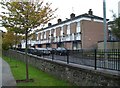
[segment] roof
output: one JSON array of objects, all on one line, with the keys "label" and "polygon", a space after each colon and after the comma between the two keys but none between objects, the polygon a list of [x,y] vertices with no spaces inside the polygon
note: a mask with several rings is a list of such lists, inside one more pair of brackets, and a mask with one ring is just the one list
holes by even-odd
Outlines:
[{"label": "roof", "polygon": [[[86,14],[79,15],[75,17],[70,19],[66,19],[66,20],[59,23],[57,23],[42,29],[43,30],[36,30],[36,32],[38,32],[49,28],[54,27],[58,25],[63,24],[70,21],[75,20],[79,18],[83,18],[83,17],[96,19],[101,20],[103,20],[103,18],[98,16],[92,15],[85,13]],[[109,20],[108,18],[107,21]]]}]

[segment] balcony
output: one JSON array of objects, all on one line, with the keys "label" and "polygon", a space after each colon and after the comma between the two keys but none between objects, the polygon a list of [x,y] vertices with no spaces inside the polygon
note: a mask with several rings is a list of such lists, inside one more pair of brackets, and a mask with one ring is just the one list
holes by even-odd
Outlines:
[{"label": "balcony", "polygon": [[61,42],[62,41],[62,37],[61,36],[57,36],[59,37],[56,37],[56,42]]},{"label": "balcony", "polygon": [[70,41],[81,40],[81,32],[77,32],[79,33],[74,33],[62,36],[54,37],[50,36],[49,38],[40,40],[37,40],[36,43],[37,44],[49,43],[54,42],[59,42]]}]

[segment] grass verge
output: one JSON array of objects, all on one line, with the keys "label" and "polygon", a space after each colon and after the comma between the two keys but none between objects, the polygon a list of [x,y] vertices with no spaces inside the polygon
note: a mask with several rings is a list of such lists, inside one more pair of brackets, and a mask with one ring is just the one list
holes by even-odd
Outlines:
[{"label": "grass verge", "polygon": [[[30,78],[34,79],[34,82],[30,82],[24,83],[20,82],[22,83],[17,83],[17,86],[70,86],[72,85],[67,82],[63,80],[60,80],[55,77],[52,75],[51,75],[39,70],[36,68],[30,65],[29,66],[29,78],[32,79]],[[21,61],[20,61],[7,57],[4,56],[3,59],[10,65],[11,69],[12,72],[15,79],[18,80],[25,79],[26,77],[26,72],[25,74],[26,70],[25,63]]]}]

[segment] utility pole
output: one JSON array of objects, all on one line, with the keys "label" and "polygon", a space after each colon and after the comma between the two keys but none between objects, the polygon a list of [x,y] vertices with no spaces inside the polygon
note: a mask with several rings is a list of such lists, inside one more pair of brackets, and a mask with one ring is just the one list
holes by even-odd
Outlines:
[{"label": "utility pole", "polygon": [[103,11],[104,23],[104,48],[106,51],[107,47],[107,38],[106,37],[107,35],[106,26],[107,28],[106,23],[106,2],[107,1],[103,0]]},{"label": "utility pole", "polygon": [[120,17],[120,0],[118,3],[118,17]]},{"label": "utility pole", "polygon": [[106,17],[106,0],[103,0],[103,11],[104,23],[104,45],[105,57],[105,68],[109,67],[108,66],[107,53],[107,30]]}]

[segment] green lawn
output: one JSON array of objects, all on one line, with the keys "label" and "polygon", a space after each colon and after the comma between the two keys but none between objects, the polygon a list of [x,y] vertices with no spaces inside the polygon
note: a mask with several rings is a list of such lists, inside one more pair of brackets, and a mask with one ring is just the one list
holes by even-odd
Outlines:
[{"label": "green lawn", "polygon": [[[41,71],[34,67],[30,65],[29,66],[29,78],[35,79],[34,80],[34,82],[22,83],[24,82],[18,83],[17,82],[17,86],[70,86],[72,85],[67,82],[62,80],[57,79],[57,78],[42,71]],[[21,79],[19,80],[24,79],[26,78],[25,73],[26,75],[25,70],[25,63],[23,62],[8,58],[9,57],[3,57],[6,62],[8,62],[8,63],[11,67],[12,72],[14,77],[16,80]],[[18,65],[17,66],[17,67],[14,66]]]}]

